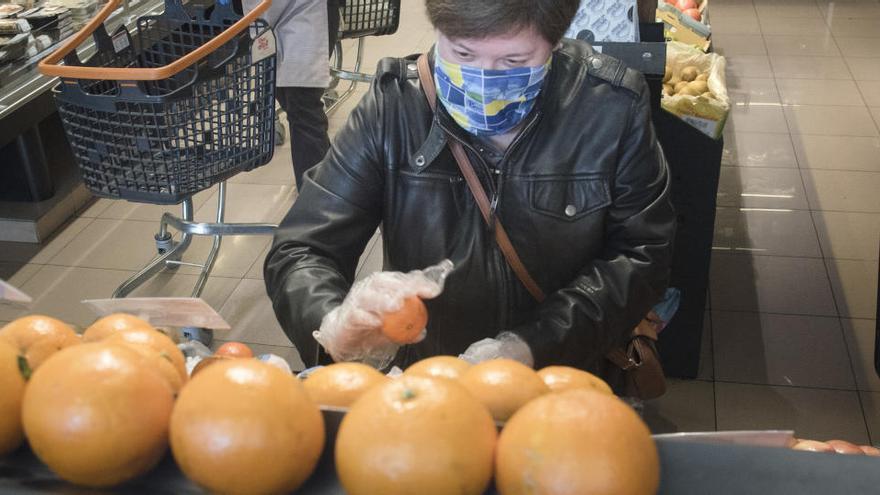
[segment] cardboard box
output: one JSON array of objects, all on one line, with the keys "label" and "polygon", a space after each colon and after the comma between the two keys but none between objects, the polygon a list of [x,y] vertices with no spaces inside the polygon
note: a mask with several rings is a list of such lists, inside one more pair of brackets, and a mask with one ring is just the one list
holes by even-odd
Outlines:
[{"label": "cardboard box", "polygon": [[667,44],[666,65],[671,69],[674,77],[686,66],[694,66],[702,73],[708,73],[708,84],[712,97],[682,95],[663,96],[661,100],[662,108],[675,115],[713,139],[718,139],[721,135],[730,110],[730,100],[727,92],[725,75],[726,61],[724,57],[714,53],[704,53],[692,46],[682,42],[671,41]]},{"label": "cardboard box", "polygon": [[711,43],[711,29],[709,22],[708,0],[703,0],[698,7],[702,17],[702,21],[696,21],[673,6],[664,2],[659,4],[656,13],[657,20],[664,22],[664,33],[667,40],[681,42],[698,48],[705,52],[709,50]]}]

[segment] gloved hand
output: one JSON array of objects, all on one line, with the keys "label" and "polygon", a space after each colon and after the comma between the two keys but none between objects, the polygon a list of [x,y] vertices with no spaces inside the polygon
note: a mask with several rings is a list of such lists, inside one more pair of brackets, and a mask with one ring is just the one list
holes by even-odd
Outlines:
[{"label": "gloved hand", "polygon": [[[414,296],[429,300],[442,292],[445,279],[454,267],[450,260],[443,261],[423,270],[417,270],[406,273],[396,272],[377,272],[354,284],[341,305],[335,308],[324,317],[319,330],[313,333],[314,338],[319,342],[335,361],[359,361],[379,369],[387,368],[400,346],[384,336],[381,330],[382,315],[401,309],[404,299]],[[419,340],[425,337],[424,329]]]},{"label": "gloved hand", "polygon": [[483,339],[472,344],[459,357],[474,364],[492,359],[505,358],[516,360],[530,367],[534,367],[534,358],[530,348],[526,342],[516,334],[509,332],[502,332],[495,338],[489,338]]}]

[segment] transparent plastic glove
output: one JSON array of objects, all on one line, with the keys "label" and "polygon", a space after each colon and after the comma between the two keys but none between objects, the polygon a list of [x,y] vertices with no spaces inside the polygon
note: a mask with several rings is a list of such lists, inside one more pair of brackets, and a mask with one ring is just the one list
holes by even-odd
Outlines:
[{"label": "transparent plastic glove", "polygon": [[534,358],[530,348],[526,342],[516,334],[508,332],[502,332],[495,338],[487,338],[476,342],[470,345],[459,357],[474,364],[492,359],[505,358],[516,360],[530,367],[534,367]]},{"label": "transparent plastic glove", "polygon": [[[412,296],[428,299],[436,297],[442,292],[444,283],[453,266],[450,260],[443,261],[423,270],[417,270],[406,273],[398,272],[377,272],[354,284],[341,305],[335,308],[323,318],[320,328],[312,334],[335,361],[359,361],[379,369],[385,369],[394,358],[400,345],[386,338],[381,331],[382,314],[400,310],[405,299]],[[419,340],[424,339],[424,329]]]}]

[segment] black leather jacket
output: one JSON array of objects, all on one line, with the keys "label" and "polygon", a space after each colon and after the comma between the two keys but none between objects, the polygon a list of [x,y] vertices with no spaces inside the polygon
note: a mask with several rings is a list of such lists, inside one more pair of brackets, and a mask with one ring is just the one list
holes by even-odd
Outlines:
[{"label": "black leather jacket", "polygon": [[[278,230],[265,264],[265,280],[277,317],[307,365],[313,365],[320,353],[312,336],[326,313],[342,302],[352,282],[359,257],[378,226],[382,226],[385,270],[404,271],[423,268],[449,257],[455,265],[442,296],[427,302],[430,318],[426,340],[402,348],[395,363],[403,367],[429,355],[461,353],[475,341],[511,330],[531,345],[537,367],[562,363],[596,371],[605,353],[621,343],[661,295],[668,281],[675,218],[669,199],[668,170],[651,122],[648,90],[642,75],[580,42],[567,42],[554,53],[552,66],[536,107],[494,171],[482,159],[471,138],[441,109],[434,119],[419,83],[413,58],[381,60],[373,86],[350,116],[324,160],[307,174],[301,194]],[[497,195],[497,214],[528,270],[549,297],[539,306],[506,263],[445,143],[448,135],[464,143],[489,195]]]}]

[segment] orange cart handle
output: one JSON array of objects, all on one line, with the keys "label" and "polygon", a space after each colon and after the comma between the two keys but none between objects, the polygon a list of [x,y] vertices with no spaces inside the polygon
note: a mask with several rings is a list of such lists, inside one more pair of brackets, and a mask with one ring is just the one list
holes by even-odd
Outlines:
[{"label": "orange cart handle", "polygon": [[120,4],[120,0],[109,0],[105,7],[84,27],[60,48],[40,61],[38,68],[43,75],[77,79],[112,80],[130,80],[153,81],[166,79],[184,70],[215,51],[249,26],[271,6],[272,0],[264,0],[245,16],[203,45],[168,65],[154,68],[131,68],[93,67],[58,65],[61,60],[74,50],[102,24]]}]

